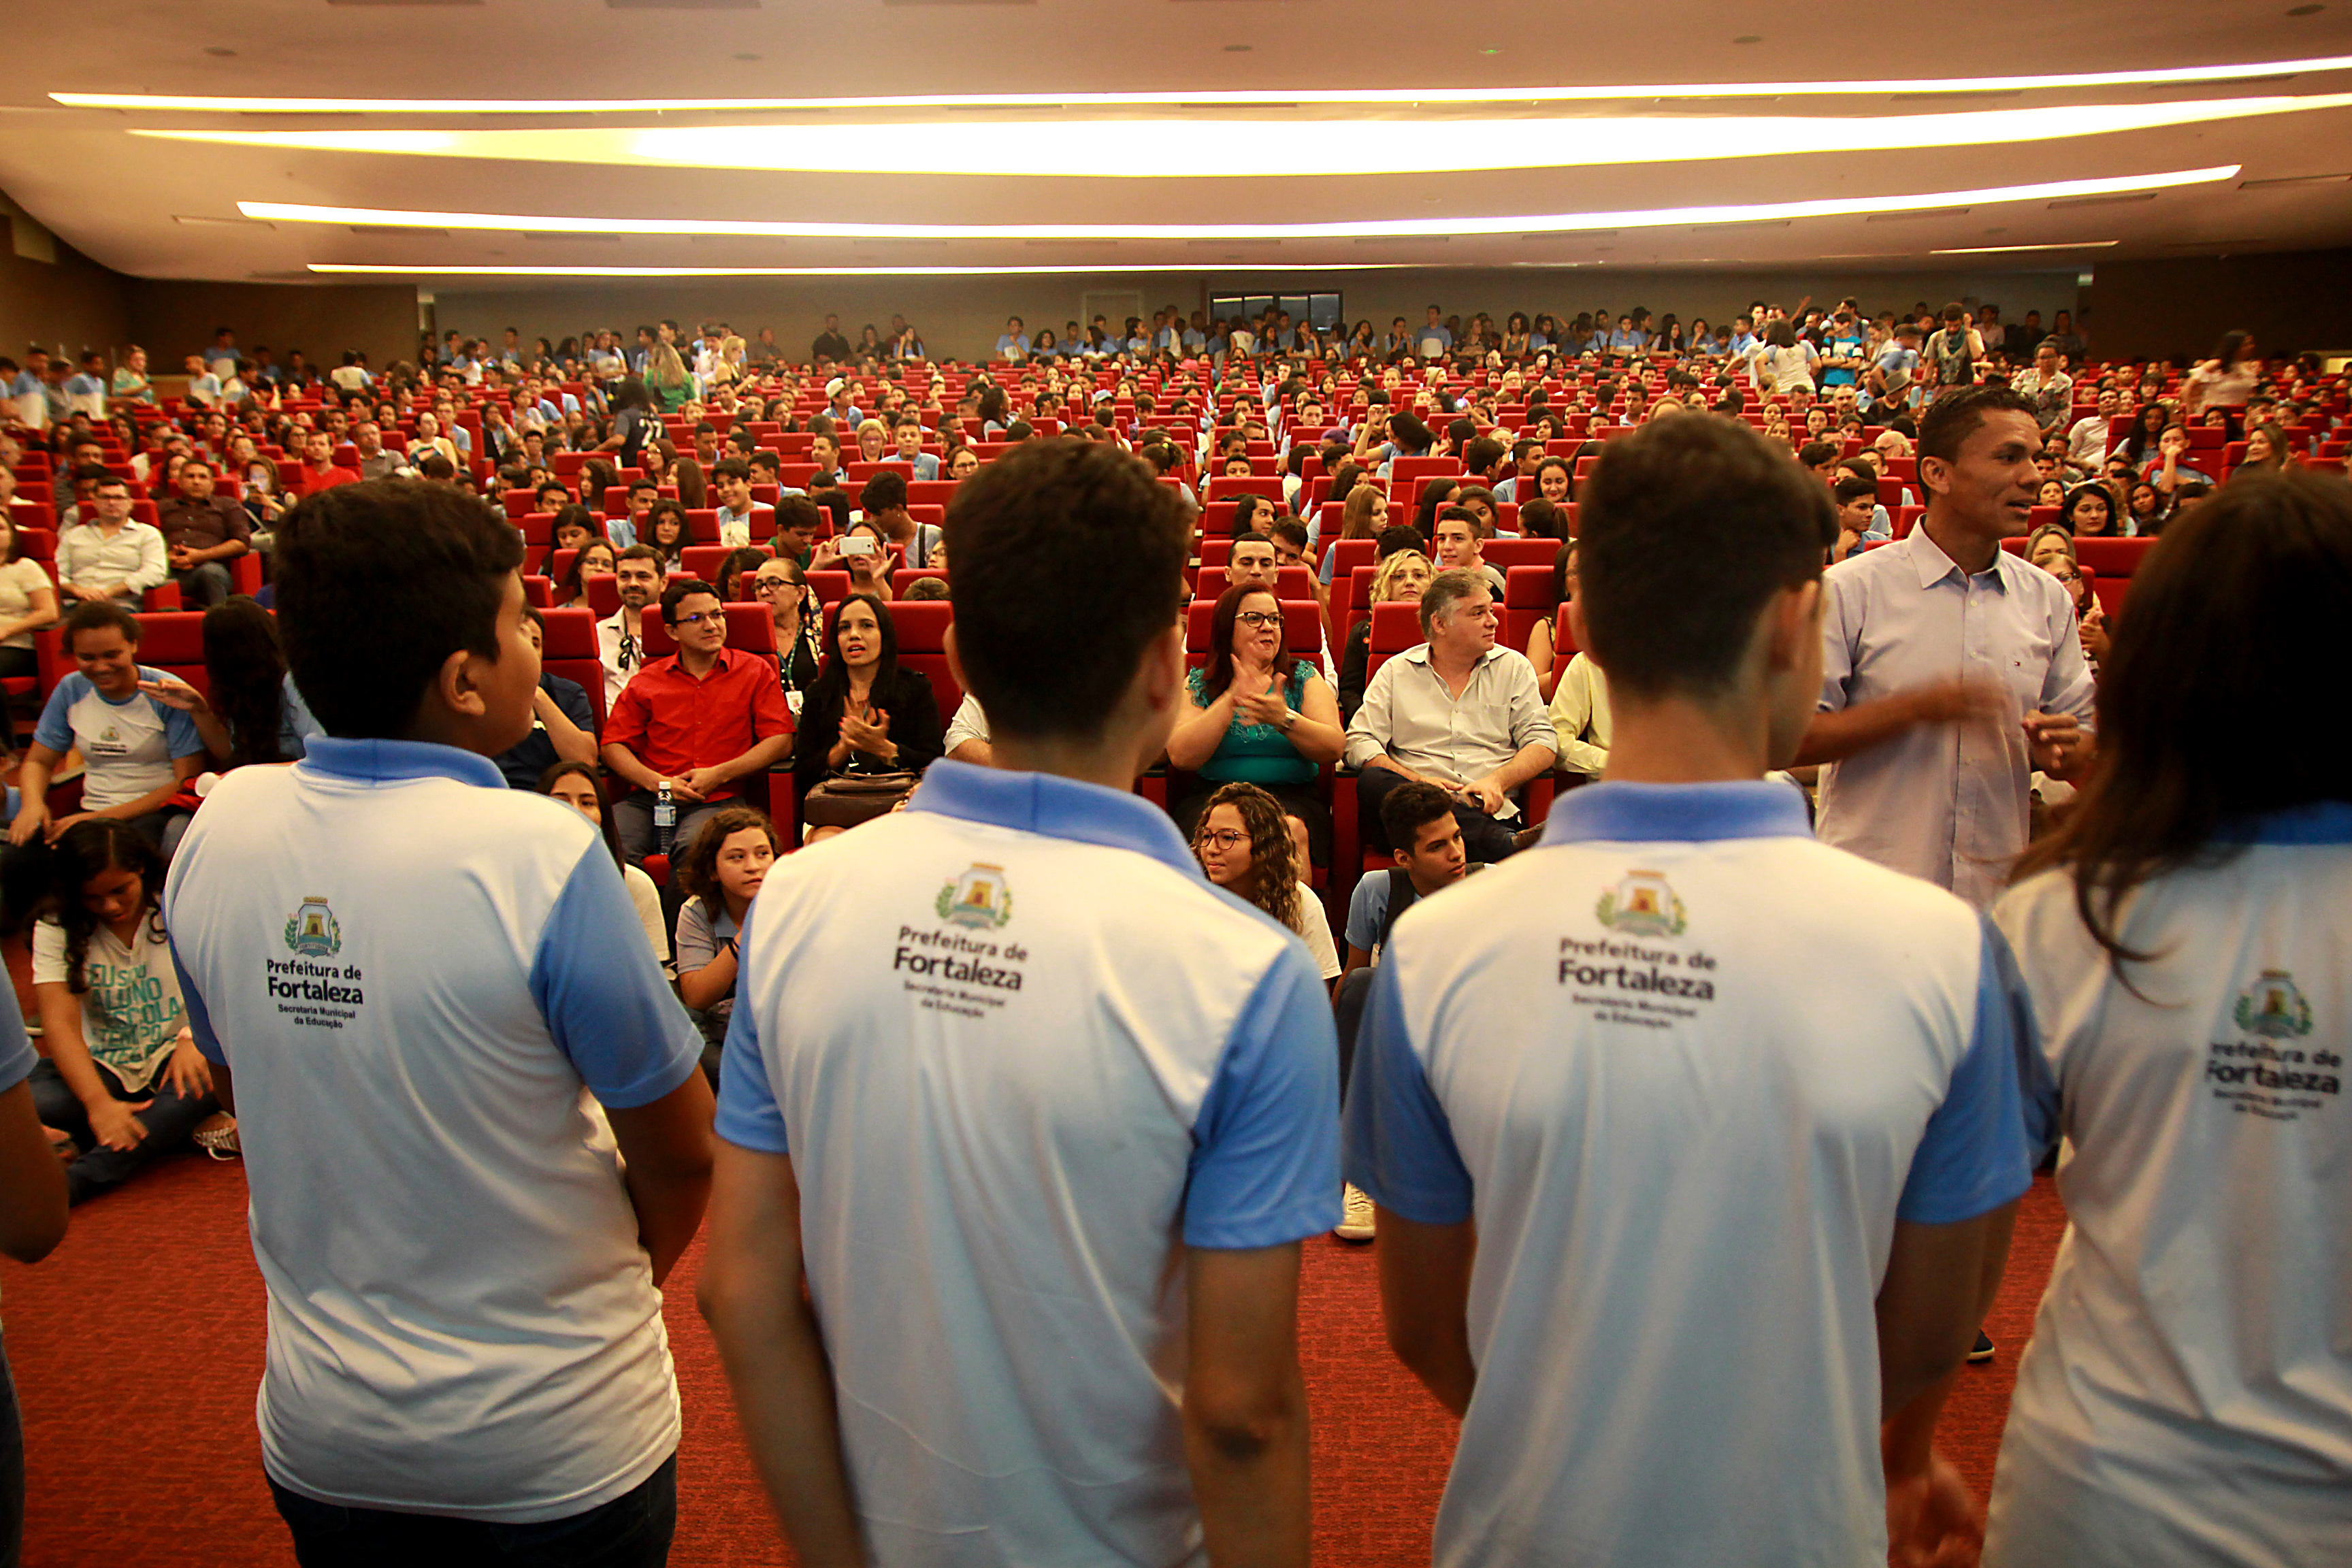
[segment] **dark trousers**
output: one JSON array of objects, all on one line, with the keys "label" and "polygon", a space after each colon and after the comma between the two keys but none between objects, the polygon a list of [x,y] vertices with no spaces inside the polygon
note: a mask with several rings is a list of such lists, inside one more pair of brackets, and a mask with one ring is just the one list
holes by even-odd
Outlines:
[{"label": "dark trousers", "polygon": [[1335,993],[1335,1022],[1339,1044],[1339,1084],[1343,1102],[1350,1081],[1357,1042],[1376,968],[1371,964],[1348,972],[1340,980]]},{"label": "dark trousers", "polygon": [[150,1102],[134,1116],[147,1134],[129,1151],[109,1148],[97,1142],[86,1110],[52,1061],[45,1058],[37,1064],[28,1079],[38,1120],[45,1125],[67,1132],[85,1150],[67,1168],[69,1201],[76,1205],[119,1185],[157,1159],[189,1147],[194,1129],[220,1109],[217,1099],[209,1094],[192,1097],[174,1092],[159,1079],[145,1090],[131,1094],[103,1064],[93,1064],[102,1082],[117,1100]]},{"label": "dark trousers", "polygon": [[[1452,807],[1464,837],[1468,858],[1473,862],[1496,863],[1511,855],[1516,847],[1514,828],[1457,798]],[[1360,831],[1364,843],[1383,853],[1392,848],[1380,817],[1381,805],[1390,792],[1408,780],[1389,767],[1367,767],[1355,778]]]},{"label": "dark trousers", "polygon": [[290,1529],[299,1568],[408,1568],[436,1563],[459,1568],[663,1568],[667,1559],[677,1517],[677,1460],[675,1453],[640,1486],[601,1507],[562,1519],[526,1524],[502,1524],[438,1516],[345,1507],[314,1501],[270,1482],[277,1509]]}]

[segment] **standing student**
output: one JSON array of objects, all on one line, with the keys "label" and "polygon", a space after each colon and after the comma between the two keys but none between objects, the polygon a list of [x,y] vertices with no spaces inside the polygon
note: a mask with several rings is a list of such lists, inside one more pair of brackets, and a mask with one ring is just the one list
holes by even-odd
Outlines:
[{"label": "standing student", "polygon": [[1823,577],[1824,677],[1815,717],[1797,761],[1829,763],[1820,787],[1819,830],[1822,840],[1951,890],[1979,907],[1989,904],[2026,841],[2032,774],[2071,780],[2088,764],[2095,689],[2079,641],[2074,605],[2063,584],[2000,547],[2001,538],[2022,534],[2036,497],[2041,436],[2031,400],[1996,383],[1944,393],[1921,416],[1918,463],[1928,510],[1906,538],[1837,563]]},{"label": "standing student", "polygon": [[259,1405],[264,1468],[304,1564],[562,1560],[562,1542],[596,1541],[599,1564],[661,1564],[674,1524],[678,1410],[657,1289],[697,1229],[709,1184],[710,1093],[697,1067],[700,1043],[657,968],[605,843],[576,810],[507,785],[490,761],[528,731],[540,663],[527,633],[519,535],[458,490],[383,480],[328,489],[289,512],[276,555],[278,605],[290,670],[327,732],[293,768],[241,768],[222,780],[184,845],[165,900],[191,1026],[243,1132],[255,1251],[269,1290],[271,1332]]},{"label": "standing student", "polygon": [[[745,931],[721,1091],[719,1173],[701,1293],[754,1457],[800,1562],[814,1563],[1226,1563],[1305,1564],[1309,1542],[1307,1419],[1294,1333],[1300,1242],[1339,1217],[1333,1038],[1321,982],[1297,936],[1206,881],[1170,820],[1131,793],[1132,779],[1164,748],[1183,694],[1181,502],[1110,447],[1032,442],[963,483],[950,510],[960,612],[949,655],[992,721],[994,769],[937,762],[907,809],[786,858],[769,874]],[[1068,615],[1070,583],[1087,584],[1090,614]]]},{"label": "standing student", "polygon": [[[2352,1563],[2352,1110],[2340,1089],[2352,991],[2352,710],[2340,685],[2303,683],[2331,658],[2352,612],[2352,495],[2335,479],[2287,475],[2235,480],[2168,533],[2139,572],[2104,669],[2102,753],[2070,816],[2032,851],[1993,915],[2016,948],[2053,1086],[2046,1135],[2072,1140],[2057,1180],[2070,1222],[2021,1363],[1996,1472],[1984,1562],[2008,1568],[2134,1568],[2153,1563],[2308,1564]],[[2275,738],[2255,769],[2213,754],[2180,715],[2219,710],[2249,732]]]},{"label": "standing student", "polygon": [[[1959,1363],[2001,1269],[2013,1204],[2031,1181],[2019,1107],[2006,951],[1971,910],[1945,892],[1813,842],[1799,795],[1761,776],[1794,752],[1820,688],[1822,563],[1834,526],[1827,495],[1760,437],[1732,422],[1674,418],[1610,444],[1583,493],[1576,636],[1609,673],[1617,721],[1606,779],[1558,803],[1539,847],[1404,913],[1378,967],[1348,1100],[1348,1176],[1377,1204],[1389,1342],[1464,1427],[1434,1539],[1439,1565],[1881,1562],[1889,1545],[1878,1427]],[[1902,964],[1849,966],[1825,983],[1816,955],[1899,948]]]}]

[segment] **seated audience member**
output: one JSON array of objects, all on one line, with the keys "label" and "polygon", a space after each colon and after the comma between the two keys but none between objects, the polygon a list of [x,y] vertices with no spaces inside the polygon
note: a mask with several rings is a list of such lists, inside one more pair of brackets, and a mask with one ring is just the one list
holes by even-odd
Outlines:
[{"label": "seated audience member", "polygon": [[914,579],[899,597],[906,602],[947,601],[950,599],[950,584],[943,579],[932,575]]},{"label": "seated audience member", "polygon": [[679,500],[664,499],[656,502],[648,513],[646,531],[641,537],[641,545],[654,550],[664,574],[679,566],[685,547],[692,542],[684,503]]},{"label": "seated audience member", "polygon": [[[1822,572],[1835,524],[1827,491],[1742,423],[1680,416],[1609,441],[1580,501],[1581,623],[1612,675],[1619,709],[1611,781],[1562,795],[1537,847],[1407,911],[1377,966],[1348,1099],[1346,1175],[1379,1205],[1383,1314],[1397,1354],[1464,1424],[1433,1544],[1438,1562],[1524,1561],[1530,1542],[1567,1542],[1589,1563],[1869,1563],[1895,1561],[1955,1561],[1965,1542],[1916,1527],[1915,1468],[1881,1451],[1881,1428],[1958,1371],[2003,1263],[2015,1205],[2032,1180],[2016,1097],[2021,998],[1978,916],[1949,894],[1813,841],[1799,793],[1761,776],[1797,753],[1820,692]],[[1819,954],[1899,952],[1903,962],[1821,966]],[[1701,1500],[1684,1483],[1695,1472],[1733,1480]]]},{"label": "seated audience member", "polygon": [[2128,531],[2128,522],[2118,518],[2113,495],[2105,485],[2095,482],[2079,485],[2066,494],[2062,505],[2058,525],[2073,537],[2124,536]]},{"label": "seated audience member", "polygon": [[[295,762],[306,755],[308,742],[323,733],[290,679],[273,616],[251,598],[239,595],[206,611],[201,626],[207,684],[203,691],[165,672],[140,682],[140,691],[187,715],[204,742],[208,760],[219,773],[245,765]],[[175,812],[164,825],[161,843],[166,859],[172,858],[191,817]]]},{"label": "seated audience member", "polygon": [[[1213,609],[1208,659],[1202,668],[1187,673],[1186,709],[1167,742],[1170,763],[1214,786],[1245,782],[1262,786],[1308,826],[1317,860],[1328,861],[1329,815],[1315,787],[1321,767],[1339,760],[1347,738],[1331,689],[1309,662],[1286,654],[1283,607],[1269,591],[1243,584],[1226,588]],[[1205,791],[1176,805],[1174,815],[1179,826],[1189,830],[1212,795]]]},{"label": "seated audience member", "polygon": [[1209,796],[1191,836],[1192,847],[1209,880],[1265,912],[1303,938],[1327,985],[1342,973],[1321,903],[1303,878],[1288,818],[1280,801],[1254,784],[1237,783],[1222,786]]},{"label": "seated audience member", "polygon": [[647,543],[625,547],[614,565],[619,609],[596,624],[600,655],[605,679],[605,705],[608,716],[617,702],[624,688],[646,661],[642,615],[661,595],[666,585],[662,553]]},{"label": "seated audience member", "polygon": [[907,568],[927,568],[933,564],[933,553],[942,536],[943,530],[937,524],[915,522],[907,507],[907,477],[892,468],[886,468],[867,479],[861,492],[861,503],[866,520],[878,524],[882,538],[893,548],[897,559]]},{"label": "seated audience member", "polygon": [[164,871],[163,858],[148,839],[120,820],[83,817],[59,836],[51,855],[49,910],[33,930],[33,977],[47,1057],[29,1080],[39,1120],[67,1140],[68,1200],[77,1205],[116,1186],[154,1160],[186,1148],[199,1126],[220,1110],[208,1066],[185,1026],[179,984],[160,914]]},{"label": "seated audience member", "polygon": [[817,569],[825,569],[827,550],[838,552],[830,566],[846,572],[850,595],[866,594],[887,602],[894,574],[901,564],[897,547],[888,541],[880,523],[869,516],[850,526],[844,534],[817,550]]},{"label": "seated audience member", "polygon": [[944,755],[950,760],[982,766],[993,766],[993,749],[988,718],[976,695],[966,691],[948,725],[943,740]]},{"label": "seated audience member", "polygon": [[1850,474],[1835,480],[1831,489],[1837,510],[1838,535],[1829,552],[1833,563],[1862,552],[1871,540],[1890,537],[1890,532],[1878,523],[1881,513],[1876,482],[1869,478]]},{"label": "seated audience member", "polygon": [[821,663],[821,609],[807,584],[806,573],[798,561],[783,556],[763,560],[744,584],[752,599],[769,607],[779,661],[782,683],[796,721],[807,689],[814,683]]},{"label": "seated audience member", "polygon": [[708,817],[677,865],[677,877],[688,899],[678,908],[676,925],[677,972],[680,997],[699,1026],[706,1042],[704,1068],[714,1079],[733,1004],[737,976],[740,934],[754,897],[782,847],[766,814],[748,805],[732,805]]},{"label": "seated audience member", "polygon": [[1269,536],[1251,530],[1236,535],[1232,545],[1225,574],[1226,586],[1252,586],[1272,594],[1278,581],[1277,552]]},{"label": "seated audience member", "polygon": [[2074,539],[2060,522],[2042,525],[2028,536],[2024,553],[2028,563],[2048,573],[2066,587],[2075,605],[2079,638],[2086,660],[2093,668],[2094,677],[2111,648],[2111,632],[2104,608],[2078,565]]},{"label": "seated audience member", "polygon": [[772,546],[777,558],[791,561],[804,568],[811,567],[815,541],[826,525],[826,508],[804,494],[782,497],[775,510],[775,533]]},{"label": "seated audience member", "polygon": [[919,773],[942,753],[943,736],[934,689],[926,676],[898,665],[895,626],[885,600],[869,594],[852,594],[842,602],[824,632],[824,658],[803,707],[793,752],[794,784],[801,795],[825,779],[846,774]]},{"label": "seated audience member", "polygon": [[923,426],[914,414],[905,414],[899,417],[894,427],[895,450],[882,460],[891,464],[906,466],[909,471],[906,477],[918,481],[936,480],[940,476],[939,458],[922,450]]},{"label": "seated audience member", "polygon": [[597,521],[585,507],[572,503],[557,510],[550,524],[551,542],[546,554],[539,564],[537,574],[553,576],[553,561],[559,552],[583,551],[590,543],[603,542]]},{"label": "seated audience member", "polygon": [[609,711],[602,752],[606,769],[634,789],[613,805],[616,826],[627,860],[639,865],[656,848],[653,811],[665,783],[677,816],[674,843],[690,843],[701,822],[734,801],[733,780],[765,770],[784,754],[791,742],[793,721],[772,667],[758,655],[727,647],[723,605],[713,587],[697,578],[672,583],[660,596],[661,616],[678,650],[639,669]]},{"label": "seated audience member", "polygon": [[601,775],[594,763],[565,761],[550,767],[538,782],[538,791],[572,806],[594,824],[621,874],[656,962],[667,966],[670,958],[670,935],[664,918],[659,889],[646,872],[624,858]]},{"label": "seated audience member", "polygon": [[[2352,1392],[2341,1283],[2352,1275],[2352,1167],[2340,1159],[2340,1025],[2324,1021],[2352,944],[2352,781],[2343,742],[2352,714],[2341,685],[2305,686],[2352,623],[2352,504],[2342,481],[2291,474],[2234,480],[2173,530],[2139,569],[2105,671],[2099,750],[2070,816],[2027,852],[1992,912],[2035,1004],[2027,1121],[2042,1150],[2071,1144],[2055,1179],[2071,1226],[2023,1354],[1994,1480],[1984,1560],[2025,1568],[2113,1568],[2223,1559],[2290,1564],[2345,1562],[2352,1552],[2352,1514],[2344,1506]],[[2213,751],[2184,716],[2215,711],[2274,740],[2258,767]]]},{"label": "seated audience member", "polygon": [[[1351,896],[1345,928],[1347,946],[1345,971],[1349,974],[1377,963],[1397,918],[1414,902],[1465,879],[1472,868],[1449,794],[1437,785],[1412,781],[1390,791],[1382,804],[1382,827],[1391,843],[1403,847],[1393,850],[1394,866],[1363,872]],[[1342,1054],[1343,1089],[1350,1065]],[[1352,1037],[1342,1031],[1343,1047]]]},{"label": "seated audience member", "polygon": [[[313,429],[303,437],[302,460],[289,488],[304,497],[337,486],[362,482],[357,471],[336,465],[333,460],[334,437],[325,429]],[[428,464],[436,455],[454,468],[455,458],[436,452],[423,460]]]},{"label": "seated audience member", "polygon": [[[531,701],[531,731],[521,741],[492,759],[511,789],[540,790],[549,770],[562,762],[592,766],[599,757],[593,707],[587,691],[576,682],[541,669]],[[526,636],[535,650],[544,654],[545,616],[534,607],[525,606]]]},{"label": "seated audience member", "polygon": [[1612,720],[1606,675],[1587,651],[1579,650],[1564,668],[1548,710],[1558,742],[1558,764],[1563,771],[1597,778],[1606,770],[1612,731]]},{"label": "seated audience member", "polygon": [[152,525],[131,521],[131,490],[128,481],[110,474],[94,482],[91,518],[63,528],[58,536],[56,563],[61,598],[68,603],[106,601],[135,612],[142,606],[144,593],[169,578],[168,554],[163,534]]},{"label": "seated audience member", "polygon": [[575,554],[560,584],[553,588],[552,596],[558,608],[589,608],[591,604],[587,580],[592,575],[616,574],[617,563],[614,546],[603,540],[592,540]]},{"label": "seated audience member", "polygon": [[1360,770],[1356,784],[1362,818],[1376,823],[1384,794],[1407,779],[1426,779],[1451,793],[1473,858],[1497,862],[1511,854],[1517,790],[1554,763],[1557,739],[1540,698],[1532,666],[1517,652],[1496,646],[1497,610],[1485,579],[1468,571],[1438,573],[1420,602],[1423,643],[1387,659],[1368,684],[1365,699],[1348,729],[1347,762]]},{"label": "seated audience member", "polygon": [[[24,847],[37,834],[53,840],[75,823],[92,816],[125,820],[160,847],[174,795],[204,767],[206,745],[190,716],[142,689],[162,685],[163,674],[136,663],[141,627],[134,617],[108,602],[80,605],[67,616],[62,643],[76,668],[52,689],[17,777],[23,802],[6,835],[11,845]],[[52,819],[46,798],[58,763],[68,751],[78,751],[84,761],[81,807],[67,817]],[[12,913],[23,907],[10,900]]]},{"label": "seated audience member", "polygon": [[[1370,583],[1370,603],[1418,602],[1434,574],[1429,560],[1417,546],[1418,535],[1407,529],[1385,531],[1381,544],[1388,546],[1391,535],[1408,535],[1415,543],[1401,543],[1381,555]],[[1368,614],[1349,629],[1339,674],[1338,697],[1343,723],[1350,721],[1361,704],[1367,679],[1371,616]]]},{"label": "seated audience member", "polygon": [[751,547],[740,547],[730,550],[722,559],[716,575],[724,601],[730,604],[756,602],[752,578],[758,568],[772,558],[766,551]]},{"label": "seated audience member", "polygon": [[755,535],[765,539],[772,531],[772,508],[752,502],[750,466],[741,459],[730,458],[717,463],[710,473],[714,498],[719,503],[717,511],[719,542],[732,547],[747,547]]},{"label": "seated audience member", "polygon": [[39,671],[33,634],[57,623],[59,614],[58,589],[42,564],[24,555],[24,544],[14,513],[0,506],[0,679],[33,678]]},{"label": "seated audience member", "polygon": [[179,495],[158,508],[159,522],[172,579],[180,584],[184,607],[204,609],[227,599],[233,588],[229,562],[250,552],[252,527],[245,510],[236,500],[215,491],[215,472],[210,462],[192,457],[179,470]]},{"label": "seated audience member", "polygon": [[[1338,540],[1378,539],[1387,525],[1389,507],[1382,485],[1366,482],[1353,485],[1341,503],[1341,523]],[[1334,580],[1338,552],[1328,547],[1332,541],[1323,540],[1318,575],[1319,584],[1335,594],[1344,591],[1345,584]]]},{"label": "seated audience member", "polygon": [[1505,595],[1505,575],[1483,558],[1483,536],[1476,515],[1466,508],[1450,505],[1437,514],[1432,537],[1433,563],[1439,571],[1461,570],[1476,574],[1486,581],[1497,603]]},{"label": "seated audience member", "polygon": [[1547,702],[1552,699],[1564,667],[1558,656],[1559,641],[1555,621],[1559,606],[1573,597],[1578,578],[1575,541],[1565,542],[1554,553],[1547,613],[1538,620],[1530,632],[1527,654],[1538,675],[1540,694]]}]

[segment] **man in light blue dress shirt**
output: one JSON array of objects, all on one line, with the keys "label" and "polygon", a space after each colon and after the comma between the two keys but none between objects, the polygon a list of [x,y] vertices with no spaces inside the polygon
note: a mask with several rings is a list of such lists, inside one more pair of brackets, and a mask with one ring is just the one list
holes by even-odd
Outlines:
[{"label": "man in light blue dress shirt", "polygon": [[1824,676],[1820,711],[1798,761],[1828,763],[1820,789],[1818,831],[1823,841],[1947,888],[1981,909],[2000,889],[2026,840],[2032,774],[2071,780],[2087,768],[2095,691],[2070,596],[2055,578],[2000,548],[2003,536],[2024,534],[2039,479],[2033,461],[2042,440],[2031,401],[2005,386],[1983,385],[1949,391],[1921,416],[1918,461],[1929,509],[1907,538],[1835,564],[1825,576]]}]

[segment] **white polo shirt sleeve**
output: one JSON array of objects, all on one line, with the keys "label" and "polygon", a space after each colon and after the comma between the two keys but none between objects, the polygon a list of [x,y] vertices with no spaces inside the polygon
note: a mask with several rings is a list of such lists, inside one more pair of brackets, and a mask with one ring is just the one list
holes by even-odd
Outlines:
[{"label": "white polo shirt sleeve", "polygon": [[1899,1220],[1939,1226],[1972,1219],[2018,1199],[2031,1184],[2033,1165],[2021,1079],[2027,1058],[2040,1055],[2034,1047],[2030,1000],[2006,941],[1985,921],[1971,1041],[1952,1073],[1944,1099],[1927,1122],[1895,1211]]},{"label": "white polo shirt sleeve", "polygon": [[1212,1249],[1250,1249],[1286,1244],[1330,1228],[1338,1196],[1330,1178],[1339,1163],[1337,1064],[1328,993],[1303,945],[1287,944],[1242,1009],[1239,1026],[1226,1046],[1197,1118],[1183,1204],[1185,1245]]},{"label": "white polo shirt sleeve", "polygon": [[677,1089],[698,1067],[702,1041],[652,957],[638,914],[613,860],[598,841],[582,857],[547,918],[530,971],[529,985],[557,1046],[601,1103],[610,1109],[634,1109],[649,1104]]},{"label": "white polo shirt sleeve", "polygon": [[1455,1142],[1447,1116],[1429,1081],[1423,1058],[1411,1037],[1400,994],[1397,964],[1379,965],[1360,1032],[1345,1116],[1347,1179],[1381,1206],[1415,1223],[1434,1226],[1460,1224],[1473,1217],[1474,1182]]}]

